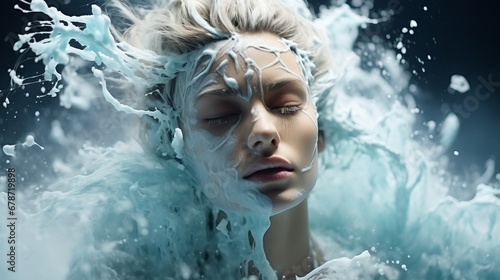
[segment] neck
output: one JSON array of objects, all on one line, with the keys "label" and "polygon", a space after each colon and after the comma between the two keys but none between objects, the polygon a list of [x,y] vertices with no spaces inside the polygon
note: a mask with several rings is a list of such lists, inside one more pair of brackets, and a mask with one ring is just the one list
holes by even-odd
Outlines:
[{"label": "neck", "polygon": [[307,202],[305,200],[298,205],[290,209],[271,217],[271,224],[264,237],[264,248],[267,258],[271,265],[277,272],[279,279],[295,279],[295,275],[303,276],[313,269],[313,262],[311,254],[308,219]]}]

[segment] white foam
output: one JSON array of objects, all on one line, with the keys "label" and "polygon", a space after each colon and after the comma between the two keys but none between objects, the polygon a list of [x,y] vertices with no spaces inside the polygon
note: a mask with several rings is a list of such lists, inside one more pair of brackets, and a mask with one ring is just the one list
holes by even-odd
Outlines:
[{"label": "white foam", "polygon": [[464,93],[470,90],[470,86],[467,80],[464,76],[455,74],[456,75],[452,75],[450,83],[449,88],[455,91],[457,91],[461,93]]},{"label": "white foam", "polygon": [[14,157],[15,155],[15,145],[4,145],[2,148],[3,151],[6,155]]}]

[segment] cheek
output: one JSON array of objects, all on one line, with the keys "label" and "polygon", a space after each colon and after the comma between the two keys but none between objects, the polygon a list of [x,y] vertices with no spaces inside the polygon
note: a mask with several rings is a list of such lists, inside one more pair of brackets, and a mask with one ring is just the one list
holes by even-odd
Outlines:
[{"label": "cheek", "polygon": [[286,122],[288,122],[283,128],[282,134],[285,141],[289,143],[293,146],[294,150],[299,152],[303,157],[310,159],[318,140],[318,130],[316,121],[315,116],[315,111],[310,109],[299,112],[298,115],[292,120]]},{"label": "cheek", "polygon": [[218,148],[214,150],[207,149],[207,146],[212,146],[216,143],[221,143],[220,137],[214,137],[203,131],[193,130],[190,134],[185,144],[187,156],[186,157],[186,164],[194,173],[198,189],[205,194],[209,201],[223,210],[251,212],[260,211],[270,211],[272,206],[270,201],[259,199],[256,191],[249,182],[245,182],[239,179],[237,169],[240,159],[230,159],[234,153],[237,142],[234,136],[230,136],[221,146],[217,145]]},{"label": "cheek", "polygon": [[214,169],[217,168],[227,168],[230,163],[230,155],[236,142],[234,138],[229,135],[221,137],[216,137],[202,129],[194,129],[189,132],[189,137],[185,143],[186,151],[192,159],[193,162],[197,164],[203,162],[206,168]]},{"label": "cheek", "polygon": [[194,176],[197,180],[202,191],[206,187],[210,187],[211,191],[205,194],[214,193],[214,188],[224,189],[226,184],[223,182],[233,182],[238,179],[238,175],[236,171],[239,162],[232,159],[232,155],[235,148],[234,147],[237,142],[235,138],[231,136],[219,137],[215,137],[203,129],[197,129],[194,126],[188,133],[184,144],[185,148],[184,154],[186,159],[185,162],[188,168],[194,172]]},{"label": "cheek", "polygon": [[297,141],[294,147],[298,152],[301,159],[301,163],[304,168],[301,179],[301,184],[305,192],[308,193],[313,189],[317,179],[318,171],[318,153],[317,149],[318,131],[316,120],[311,118],[315,116],[315,111],[302,113],[301,124],[300,128],[296,128],[295,131],[300,131],[300,137],[295,136]]},{"label": "cheek", "polygon": [[298,166],[303,174],[300,178],[307,179],[307,181],[313,180],[311,178],[315,179],[317,171],[311,170],[317,166],[317,156],[318,152],[317,148],[318,136],[318,130],[316,118],[316,112],[313,106],[308,106],[308,108],[298,113],[293,120],[293,124],[286,131],[286,137],[282,138],[287,145],[292,150],[289,150],[295,159]]}]

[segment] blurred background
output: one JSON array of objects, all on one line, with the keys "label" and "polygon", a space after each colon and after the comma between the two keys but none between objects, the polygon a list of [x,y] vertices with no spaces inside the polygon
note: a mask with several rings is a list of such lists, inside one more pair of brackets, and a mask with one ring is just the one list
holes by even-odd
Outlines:
[{"label": "blurred background", "polygon": [[[472,171],[483,173],[487,159],[500,159],[500,17],[497,16],[500,6],[499,2],[486,0],[468,1],[438,0],[434,1],[387,0],[377,1],[353,0],[346,3],[356,7],[365,4],[373,6],[369,17],[385,20],[380,24],[369,27],[362,31],[361,37],[370,39],[375,35],[383,39],[385,45],[398,51],[397,43],[403,40],[407,52],[401,56],[405,60],[404,66],[408,72],[413,73],[410,83],[416,86],[418,90],[415,96],[418,106],[423,112],[421,121],[435,120],[439,124],[449,112],[454,112],[460,120],[460,130],[456,140],[447,154],[453,160],[450,167],[453,172],[465,176]],[[25,74],[35,75],[40,66],[34,66],[29,60],[29,56],[20,56],[12,50],[12,46],[30,21],[43,19],[34,14],[25,14],[13,7],[21,1],[9,0],[2,2],[0,12],[0,47],[2,56],[0,61],[0,104],[4,103],[6,96],[14,106],[0,107],[0,145],[20,143],[24,139],[41,116],[51,115],[51,109],[59,106],[59,99],[49,97],[38,99],[40,85],[11,91],[10,78],[7,71],[21,61],[24,66]],[[90,5],[103,3],[103,1],[77,0],[45,0],[50,6],[54,6],[69,15],[90,13]],[[448,89],[452,75],[462,75],[468,82],[471,89],[463,93]],[[318,12],[320,5],[330,4],[330,0],[310,0],[311,8]],[[333,0],[336,6],[346,1]],[[413,30],[413,34],[405,33],[404,28]],[[388,17],[385,11],[392,11],[392,16]],[[412,20],[418,24],[411,29]],[[498,162],[495,171],[500,172]],[[2,155],[0,160],[5,161],[6,157]]]}]

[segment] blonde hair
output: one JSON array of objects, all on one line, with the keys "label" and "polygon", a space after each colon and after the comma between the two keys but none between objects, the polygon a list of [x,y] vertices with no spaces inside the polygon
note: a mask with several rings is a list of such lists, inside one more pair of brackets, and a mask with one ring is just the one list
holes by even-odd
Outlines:
[{"label": "blonde hair", "polygon": [[296,43],[299,48],[309,53],[309,58],[316,66],[312,73],[315,77],[326,71],[330,66],[330,57],[325,36],[313,25],[312,21],[307,19],[280,0],[169,0],[157,1],[148,7],[134,7],[128,6],[119,0],[113,3],[132,24],[121,33],[123,40],[136,47],[153,51],[158,54],[172,53],[177,54],[183,54],[200,49],[209,43],[222,39],[209,32],[194,16],[198,15],[210,26],[226,34],[248,32],[269,32]]}]

